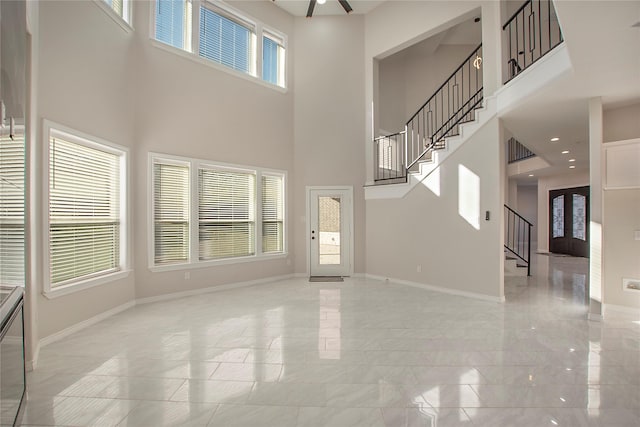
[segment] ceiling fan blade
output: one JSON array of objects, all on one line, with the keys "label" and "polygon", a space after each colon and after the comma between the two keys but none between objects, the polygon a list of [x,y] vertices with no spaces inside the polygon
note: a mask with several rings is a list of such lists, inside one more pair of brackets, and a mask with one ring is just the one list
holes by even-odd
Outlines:
[{"label": "ceiling fan blade", "polygon": [[339,2],[347,14],[353,11],[352,7],[350,5],[347,0],[339,0]]},{"label": "ceiling fan blade", "polygon": [[306,16],[308,18],[312,17],[313,13],[317,0],[310,0]]}]

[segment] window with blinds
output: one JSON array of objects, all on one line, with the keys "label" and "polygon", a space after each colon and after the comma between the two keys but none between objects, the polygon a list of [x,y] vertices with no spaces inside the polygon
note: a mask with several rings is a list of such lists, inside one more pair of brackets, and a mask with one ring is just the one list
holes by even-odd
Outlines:
[{"label": "window with blinds", "polygon": [[25,172],[25,147],[24,134],[21,130],[12,138],[4,134],[0,136],[0,285],[15,285],[24,286],[25,256],[24,234]]},{"label": "window with blinds", "polygon": [[114,148],[83,139],[67,133],[51,129],[49,135],[49,173],[48,204],[49,230],[49,268],[51,289],[86,279],[115,272],[122,269],[121,254],[121,226],[123,218],[121,200],[124,193],[121,177],[125,153]]},{"label": "window with blinds", "polygon": [[153,166],[153,200],[154,208],[153,212],[154,234],[154,264],[160,265],[189,262],[189,228],[190,194],[189,186],[190,176],[190,169],[188,164],[177,164],[156,162]]},{"label": "window with blinds", "polygon": [[153,238],[149,254],[149,265],[150,269],[170,270],[203,263],[240,262],[267,256],[285,255],[285,172],[270,171],[236,165],[216,164],[208,161],[156,154],[152,154],[150,163],[152,179],[151,193],[153,202],[152,223],[154,229],[149,231]]},{"label": "window with blinds", "polygon": [[285,36],[277,34],[277,31],[266,30],[260,22],[237,11],[222,1],[198,0],[155,0],[155,39],[166,44],[190,53],[243,74],[257,78],[276,86],[285,87]]},{"label": "window with blinds", "polygon": [[262,200],[261,208],[262,210],[262,253],[276,253],[284,251],[284,177],[281,175],[269,175],[263,174],[261,186]]},{"label": "window with blinds", "polygon": [[199,260],[207,260],[255,255],[255,202],[256,198],[255,181],[255,173],[200,168],[198,172],[198,202],[199,224],[198,228],[199,242]]},{"label": "window with blinds", "polygon": [[191,2],[184,0],[157,0],[155,11],[155,27],[156,39],[179,49],[190,50],[191,26]]},{"label": "window with blinds", "polygon": [[254,32],[253,28],[224,16],[203,5],[200,9],[199,46],[199,55],[210,60],[247,74],[251,73],[252,55],[252,36]]},{"label": "window with blinds", "polygon": [[263,37],[262,68],[262,76],[263,80],[275,85],[283,87],[285,86],[284,77],[284,68],[285,52],[283,40],[275,35],[266,33]]}]

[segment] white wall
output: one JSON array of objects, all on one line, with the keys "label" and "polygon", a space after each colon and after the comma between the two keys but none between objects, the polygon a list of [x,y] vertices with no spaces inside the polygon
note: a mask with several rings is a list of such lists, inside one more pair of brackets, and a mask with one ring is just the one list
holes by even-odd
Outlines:
[{"label": "white wall", "polygon": [[[134,111],[132,107],[134,82],[131,76],[132,70],[128,57],[132,44],[132,34],[126,32],[104,13],[95,2],[67,2],[49,1],[39,3],[39,54],[37,95],[38,99],[38,124],[47,119],[126,147],[133,148]],[[132,273],[125,279],[53,299],[48,299],[41,295],[42,283],[38,283],[38,337],[43,338],[86,319],[130,301],[134,298],[134,278]],[[35,154],[41,159],[48,144],[40,128],[36,138],[38,150]],[[36,252],[38,259],[34,261],[41,278],[43,247]],[[47,212],[39,212],[41,219]],[[43,180],[42,176],[38,173],[37,180]],[[42,235],[41,227],[35,234]],[[42,222],[36,221],[37,226],[42,227]]]},{"label": "white wall", "polygon": [[[135,299],[287,274],[293,271],[290,260],[284,258],[247,264],[238,264],[191,270],[191,280],[184,280],[184,271],[152,273],[147,266],[148,192],[148,155],[149,151],[283,170],[293,177],[293,97],[291,88],[286,93],[237,76],[153,45],[150,39],[150,2],[133,2],[134,32],[126,31],[102,10],[96,2],[51,1],[40,3],[38,87],[38,120],[45,118],[95,136],[130,148],[132,236],[132,273],[128,278],[51,300],[38,295],[39,337],[42,338]],[[233,6],[289,36],[293,30],[293,17],[269,2],[232,2]],[[37,272],[43,271],[40,258]],[[287,53],[292,64],[292,48]]]},{"label": "white wall", "polygon": [[640,137],[640,102],[626,106],[608,109],[605,109],[603,113],[603,142],[609,142],[626,140]]},{"label": "white wall", "polygon": [[[501,228],[503,193],[495,190],[501,187],[501,141],[498,119],[493,118],[447,159],[433,174],[439,174],[439,194],[420,184],[402,199],[367,200],[367,273],[439,287],[455,292],[466,292],[496,298],[504,297],[502,262],[503,258]],[[464,202],[472,200],[475,195],[475,191],[465,192],[465,183],[460,179],[460,169],[463,165],[479,178],[479,205],[475,206],[479,230],[461,216],[461,197]],[[485,211],[490,211],[490,221],[485,221]]]},{"label": "white wall", "polygon": [[[621,306],[640,309],[640,292],[622,291],[622,278],[640,279],[640,240],[634,240],[634,232],[640,229],[640,188],[636,187],[622,190],[603,190],[603,219],[602,223],[603,247],[603,302],[607,305]],[[640,102],[630,105],[613,109],[605,109],[602,119],[603,139],[604,143],[640,138]],[[615,164],[607,164],[607,167],[617,168]],[[620,165],[618,172],[623,169],[625,165]],[[603,178],[606,174],[606,170],[602,171]]]},{"label": "white wall", "polygon": [[[419,45],[407,49],[397,54],[379,61],[379,105],[380,129],[396,132],[403,130],[406,122],[429,98],[478,45],[441,45],[432,53],[424,53]],[[432,39],[421,43],[433,43]]]},{"label": "white wall", "polygon": [[[137,83],[134,162],[136,199],[135,208],[135,249],[136,297],[142,298],[288,274],[293,270],[284,258],[265,261],[165,272],[152,272],[148,267],[148,246],[147,241],[150,217],[147,203],[148,185],[148,153],[153,152],[197,158],[214,161],[284,170],[289,173],[289,192],[292,188],[293,146],[292,142],[293,98],[291,88],[285,93],[193,59],[159,47],[150,41],[150,2],[134,2],[136,53],[131,59],[135,66]],[[234,7],[291,37],[294,19],[270,2],[232,2]],[[290,47],[287,53],[289,62],[293,61]],[[185,271],[190,271],[190,279],[185,279]],[[288,209],[287,213],[291,219],[292,210]]]},{"label": "white wall", "polygon": [[622,278],[630,278],[640,281],[640,240],[634,240],[634,232],[640,229],[640,189],[628,189],[626,190],[605,190],[603,198],[604,209],[603,222],[603,246],[604,258],[603,275],[604,303],[640,309],[640,291],[622,291]]},{"label": "white wall", "polygon": [[347,185],[354,186],[354,272],[364,273],[365,261],[365,212],[363,187],[365,172],[363,155],[364,125],[364,83],[363,79],[364,19],[361,15],[339,16],[315,16],[311,19],[295,18],[294,68],[295,72],[294,89],[294,143],[295,147],[294,176],[291,187],[294,204],[294,210],[291,223],[294,235],[295,273],[307,273],[307,267],[305,187]]},{"label": "white wall", "polygon": [[537,235],[538,213],[538,190],[536,185],[517,185],[517,212],[525,218],[525,219],[533,224],[531,232],[532,243],[537,246],[538,233]]},{"label": "white wall", "polygon": [[580,173],[574,173],[538,178],[537,220],[537,238],[538,250],[542,252],[548,252],[549,248],[549,191],[559,189],[589,186],[589,172]]}]

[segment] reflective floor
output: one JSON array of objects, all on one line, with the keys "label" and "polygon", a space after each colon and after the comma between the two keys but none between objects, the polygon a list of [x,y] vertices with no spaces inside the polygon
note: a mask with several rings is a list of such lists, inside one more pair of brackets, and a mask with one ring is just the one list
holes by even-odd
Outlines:
[{"label": "reflective floor", "polygon": [[505,305],[436,293],[395,284],[363,279],[348,279],[343,283],[312,283],[298,279],[138,306],[42,349],[38,369],[29,374],[29,395],[23,425],[214,426],[559,426],[640,426],[640,319],[609,319],[601,323],[586,320],[587,259],[538,255],[535,279],[509,278]]}]

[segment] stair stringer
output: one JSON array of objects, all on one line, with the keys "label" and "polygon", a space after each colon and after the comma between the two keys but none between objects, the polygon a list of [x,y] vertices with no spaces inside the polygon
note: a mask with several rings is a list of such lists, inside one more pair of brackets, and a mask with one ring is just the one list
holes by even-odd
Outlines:
[{"label": "stair stringer", "polygon": [[380,199],[398,199],[404,197],[419,184],[423,183],[442,163],[463,145],[480,129],[496,116],[497,112],[497,101],[495,96],[484,98],[482,107],[475,110],[475,120],[461,124],[459,130],[459,134],[445,139],[445,148],[435,150],[432,154],[430,160],[420,162],[418,171],[409,173],[407,179],[406,183],[366,186],[365,189],[365,200]]}]

